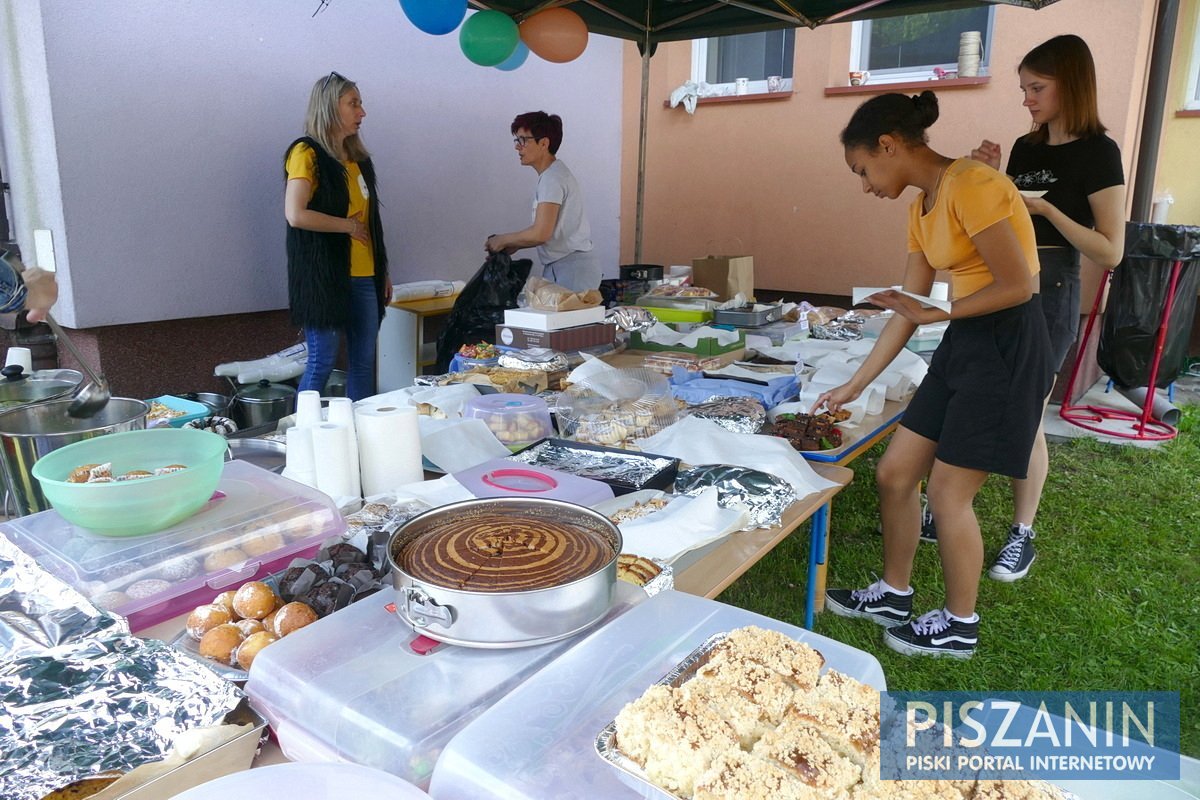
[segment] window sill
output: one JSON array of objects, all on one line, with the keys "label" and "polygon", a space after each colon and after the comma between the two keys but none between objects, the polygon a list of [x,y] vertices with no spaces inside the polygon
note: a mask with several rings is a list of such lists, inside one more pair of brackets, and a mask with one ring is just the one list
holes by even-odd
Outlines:
[{"label": "window sill", "polygon": [[[788,100],[794,95],[794,91],[785,89],[777,92],[763,92],[740,95],[727,95],[707,97],[699,97],[696,104],[701,105],[771,101]],[[670,108],[670,101],[666,99],[663,103],[664,108]],[[681,101],[680,107],[684,106]]]},{"label": "window sill", "polygon": [[854,86],[838,86],[825,88],[824,92],[826,96],[873,94],[920,89],[946,89],[965,88],[984,85],[990,83],[990,75],[973,77],[957,78],[937,80],[913,81],[890,83],[879,82]]},{"label": "window sill", "polygon": [[1176,111],[1175,116],[1180,118],[1195,117],[1200,117],[1200,109],[1183,109]]}]

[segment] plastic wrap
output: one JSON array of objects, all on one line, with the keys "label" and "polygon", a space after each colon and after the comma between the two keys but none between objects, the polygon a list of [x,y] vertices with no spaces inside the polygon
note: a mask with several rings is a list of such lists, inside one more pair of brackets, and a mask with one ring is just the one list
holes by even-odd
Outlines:
[{"label": "plastic wrap", "polygon": [[132,637],[125,620],[101,611],[71,587],[47,573],[17,547],[0,536],[0,724],[0,752],[4,753],[4,765],[0,772],[0,796],[10,800],[33,800],[82,778],[106,772],[125,772],[168,755],[174,737],[186,730],[220,723],[239,704],[243,693],[219,676],[163,643]]},{"label": "plastic wrap", "polygon": [[746,529],[775,527],[780,524],[784,511],[797,499],[795,491],[791,485],[782,479],[764,472],[743,467],[724,464],[699,465],[679,473],[675,482],[675,493],[691,496],[697,495],[707,486],[717,487],[719,505],[724,508],[735,507],[746,511],[752,522]]}]

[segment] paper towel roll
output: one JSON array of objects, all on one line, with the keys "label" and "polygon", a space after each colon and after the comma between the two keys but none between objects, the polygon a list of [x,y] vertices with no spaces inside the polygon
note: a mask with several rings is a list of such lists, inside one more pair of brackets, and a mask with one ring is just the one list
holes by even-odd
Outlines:
[{"label": "paper towel roll", "polygon": [[465,281],[432,280],[411,282],[393,286],[391,298],[392,302],[409,301],[450,296],[461,292],[465,287]]},{"label": "paper towel roll", "polygon": [[315,488],[317,484],[311,428],[291,427],[285,432],[286,442],[285,468],[283,472],[283,476],[308,486]]},{"label": "paper towel roll", "polygon": [[296,427],[312,427],[323,423],[320,395],[316,390],[306,390],[297,394]]},{"label": "paper towel roll", "polygon": [[417,412],[414,407],[385,406],[361,407],[355,410],[360,468],[364,495],[370,496],[393,490],[403,485],[423,480],[422,454]]},{"label": "paper towel roll", "polygon": [[323,423],[310,429],[313,440],[313,450],[318,489],[333,498],[360,497],[361,494],[357,464],[351,461],[351,432],[347,426],[330,423]]},{"label": "paper towel roll", "polygon": [[31,355],[31,349],[24,347],[18,347],[14,346],[8,348],[4,366],[19,365],[25,375],[30,375],[33,371]]}]

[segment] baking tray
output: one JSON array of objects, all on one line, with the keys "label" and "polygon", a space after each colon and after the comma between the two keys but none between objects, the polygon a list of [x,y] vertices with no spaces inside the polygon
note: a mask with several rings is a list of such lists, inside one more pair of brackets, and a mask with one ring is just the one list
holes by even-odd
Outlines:
[{"label": "baking tray", "polygon": [[[581,477],[602,481],[611,487],[616,496],[643,489],[656,489],[669,490],[674,484],[679,465],[679,459],[662,455],[632,451],[558,438],[545,438],[507,457],[512,460],[557,470]],[[618,473],[614,463],[614,471],[601,474],[578,466],[539,456],[539,449],[544,449],[547,445],[594,454],[609,454],[623,461],[663,461],[668,463],[641,484],[636,484]]]},{"label": "baking tray", "polygon": [[713,320],[715,324],[725,324],[740,327],[760,327],[776,321],[782,318],[783,311],[781,305],[769,305],[764,308],[755,310],[754,306],[747,306],[751,310],[733,309],[715,309]]},{"label": "baking tray", "polygon": [[[616,719],[614,718],[597,735],[594,745],[599,756],[640,783],[657,791],[668,797],[680,797],[651,781],[637,762],[620,751],[616,738]],[[707,661],[711,651],[727,638],[729,632],[721,632],[711,636],[692,651],[669,672],[656,682],[656,685],[665,685],[675,689],[690,680]]]}]

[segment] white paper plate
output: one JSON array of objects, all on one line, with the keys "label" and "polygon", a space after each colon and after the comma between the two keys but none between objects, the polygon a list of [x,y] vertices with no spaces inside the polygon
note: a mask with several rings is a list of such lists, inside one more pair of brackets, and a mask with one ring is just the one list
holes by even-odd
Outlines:
[{"label": "white paper plate", "polygon": [[1046,194],[1048,190],[1020,190],[1020,194],[1025,197],[1034,199],[1043,197]]}]

